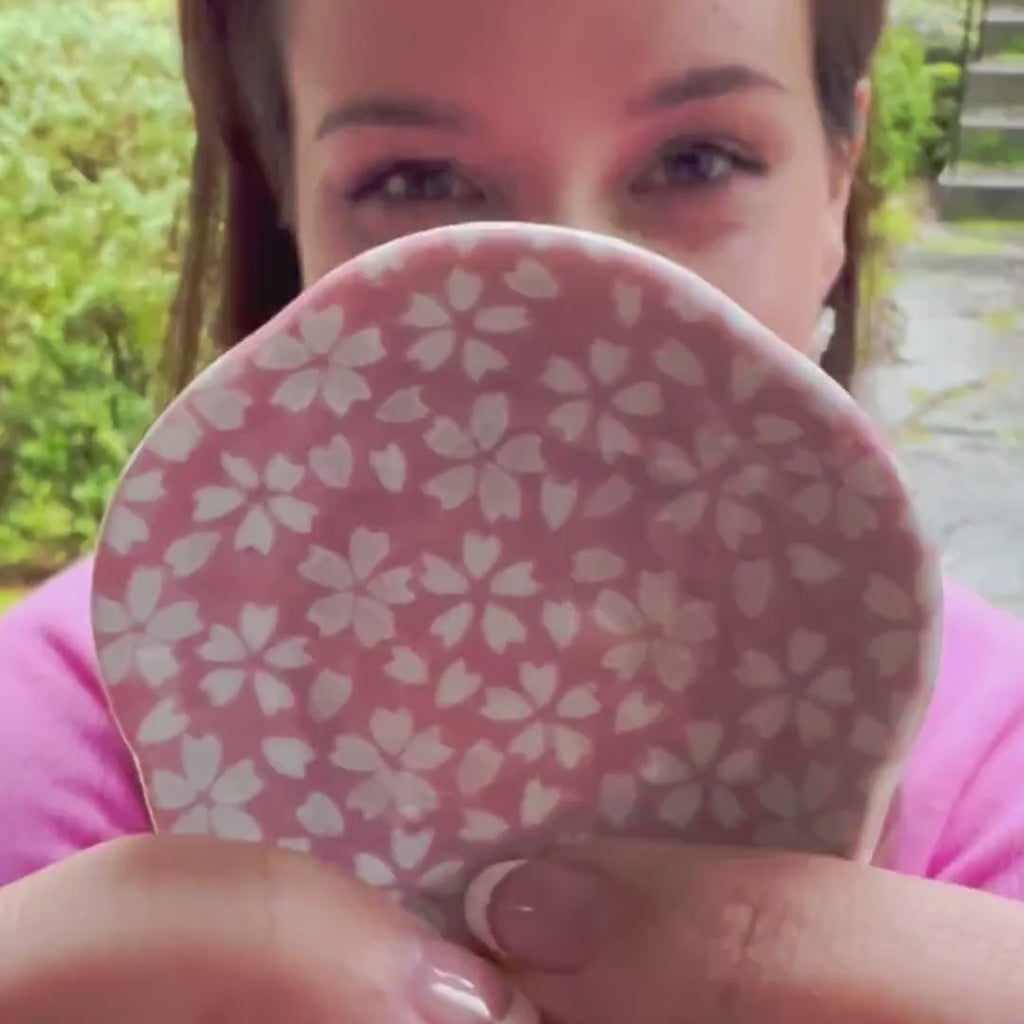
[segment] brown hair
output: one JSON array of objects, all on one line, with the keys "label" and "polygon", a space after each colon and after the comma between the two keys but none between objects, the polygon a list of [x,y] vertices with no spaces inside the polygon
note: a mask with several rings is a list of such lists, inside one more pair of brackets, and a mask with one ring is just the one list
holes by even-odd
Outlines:
[{"label": "brown hair", "polygon": [[[172,391],[180,390],[193,375],[203,354],[202,343],[207,327],[216,350],[227,349],[264,324],[300,293],[302,286],[297,246],[286,224],[290,188],[289,115],[273,0],[179,0],[179,18],[185,76],[195,116],[196,136],[189,209],[189,233],[165,351],[165,376]],[[857,133],[855,90],[868,71],[885,24],[887,0],[811,0],[814,24],[816,79],[823,120],[830,137],[840,144]],[[862,264],[868,243],[868,220],[874,200],[865,160],[853,192],[846,223],[847,260],[829,300],[837,315],[837,331],[822,364],[845,388],[851,385],[857,363]],[[217,321],[208,323],[207,312],[216,303]]]}]

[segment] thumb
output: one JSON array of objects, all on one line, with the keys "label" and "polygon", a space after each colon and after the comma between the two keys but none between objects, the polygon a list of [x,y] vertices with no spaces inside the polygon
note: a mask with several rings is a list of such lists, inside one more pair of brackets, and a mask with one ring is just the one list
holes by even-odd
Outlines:
[{"label": "thumb", "polygon": [[982,894],[906,878],[844,862],[796,855],[615,842],[559,852],[547,860],[499,864],[483,872],[467,891],[466,912],[471,931],[513,972],[519,986],[552,1024],[615,1024],[640,1019],[647,1024],[747,1024],[786,1024],[804,1018],[824,1024],[958,1024],[965,1020],[1019,1024],[1024,1003],[1024,909]]},{"label": "thumb", "polygon": [[537,1017],[493,968],[463,950],[440,941],[378,894],[332,872],[306,857],[240,843],[162,836],[127,839],[80,855],[0,890],[0,1021],[8,1023],[145,1021],[149,1024],[192,1024],[214,1020],[230,1024],[270,1024],[274,1022],[357,1024],[527,1024]]}]

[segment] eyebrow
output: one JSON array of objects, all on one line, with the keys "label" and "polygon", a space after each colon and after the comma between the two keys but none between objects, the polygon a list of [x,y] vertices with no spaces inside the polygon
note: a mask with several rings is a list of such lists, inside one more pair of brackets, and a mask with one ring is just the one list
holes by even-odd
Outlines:
[{"label": "eyebrow", "polygon": [[321,120],[316,132],[317,141],[339,130],[363,127],[378,127],[430,128],[451,131],[463,131],[469,124],[469,117],[460,110],[430,100],[413,97],[381,97],[361,97],[331,111]]},{"label": "eyebrow", "polygon": [[734,64],[698,68],[660,82],[646,97],[629,104],[630,112],[636,114],[653,113],[691,103],[716,99],[732,93],[760,90],[783,92],[787,91],[781,82],[767,74],[745,65]]},{"label": "eyebrow", "polygon": [[[468,115],[456,108],[422,98],[408,97],[368,96],[356,99],[328,112],[317,127],[316,136],[317,141],[337,131],[362,127],[428,128],[449,131],[463,131],[471,124]],[[735,64],[694,69],[681,75],[661,81],[645,98],[628,104],[629,113],[646,114],[691,103],[719,98],[731,93],[761,89],[785,92],[785,87],[771,76],[747,66]]]}]

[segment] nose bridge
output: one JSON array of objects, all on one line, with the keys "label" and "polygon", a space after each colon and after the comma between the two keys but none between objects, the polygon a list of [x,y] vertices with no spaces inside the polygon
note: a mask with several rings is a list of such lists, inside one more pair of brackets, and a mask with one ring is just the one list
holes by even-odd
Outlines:
[{"label": "nose bridge", "polygon": [[550,174],[525,204],[520,216],[525,220],[609,235],[618,235],[622,233],[621,215],[617,208],[617,197],[607,195],[595,184],[590,183],[585,175],[580,174],[578,168],[569,168],[561,172]]}]

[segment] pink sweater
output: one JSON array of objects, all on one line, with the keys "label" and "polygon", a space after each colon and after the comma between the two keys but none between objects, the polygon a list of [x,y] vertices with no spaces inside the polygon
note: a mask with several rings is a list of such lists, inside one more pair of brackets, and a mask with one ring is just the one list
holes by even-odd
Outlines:
[{"label": "pink sweater", "polygon": [[[0,885],[107,839],[148,830],[147,820],[130,761],[112,721],[98,683],[87,609],[90,567],[86,562],[57,577],[0,621]],[[900,837],[896,857],[898,870],[1024,899],[1024,627],[963,590],[948,587],[944,649],[937,695],[904,777]]]}]

